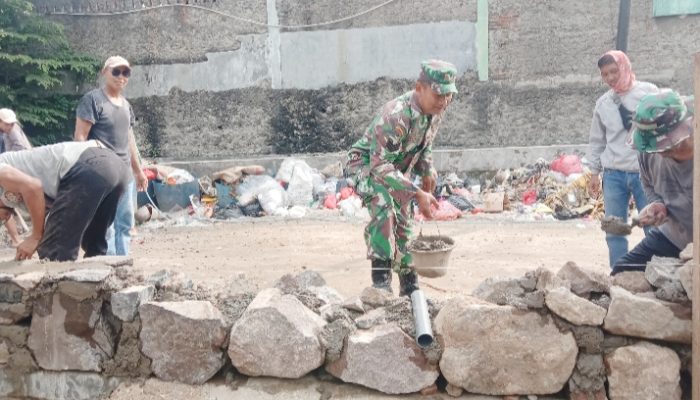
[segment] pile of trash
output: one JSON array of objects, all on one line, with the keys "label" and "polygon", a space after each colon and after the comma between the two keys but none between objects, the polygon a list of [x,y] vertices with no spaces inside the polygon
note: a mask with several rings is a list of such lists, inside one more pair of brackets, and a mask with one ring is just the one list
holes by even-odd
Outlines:
[{"label": "pile of trash", "polygon": [[[302,218],[312,209],[339,210],[343,216],[368,220],[368,213],[349,181],[343,177],[342,163],[336,162],[318,171],[301,159],[286,158],[272,176],[263,166],[253,165],[232,167],[198,179],[181,169],[157,165],[145,167],[150,183],[145,200],[140,193],[137,221],[144,222],[158,215],[158,211],[169,212],[186,211],[190,215],[202,218],[228,219],[246,217],[272,216]],[[602,199],[591,197],[588,191],[590,173],[586,172],[581,159],[576,155],[562,155],[551,162],[541,159],[530,165],[512,170],[502,170],[476,178],[470,177],[461,178],[452,173],[439,177],[435,193],[439,206],[432,211],[436,220],[452,220],[467,215],[483,213],[514,213],[531,216],[531,219],[568,219],[590,216],[598,219],[603,213]],[[415,217],[419,220],[424,219],[416,208]],[[414,183],[421,185],[418,177]]]}]

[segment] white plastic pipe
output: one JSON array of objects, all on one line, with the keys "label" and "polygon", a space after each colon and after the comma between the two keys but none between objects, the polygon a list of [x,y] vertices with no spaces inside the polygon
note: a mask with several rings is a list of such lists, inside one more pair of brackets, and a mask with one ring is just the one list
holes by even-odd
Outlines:
[{"label": "white plastic pipe", "polygon": [[421,347],[428,347],[433,343],[434,339],[428,309],[426,298],[422,290],[415,290],[411,295],[412,308],[414,319],[415,331],[416,329],[415,337],[417,344]]}]

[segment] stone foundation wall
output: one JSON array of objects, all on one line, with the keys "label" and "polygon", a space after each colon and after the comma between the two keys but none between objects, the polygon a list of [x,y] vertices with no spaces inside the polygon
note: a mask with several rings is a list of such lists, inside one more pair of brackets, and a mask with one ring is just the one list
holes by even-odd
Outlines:
[{"label": "stone foundation wall", "polygon": [[489,278],[470,295],[428,304],[436,341],[426,349],[417,346],[410,301],[370,287],[348,299],[326,285],[321,276],[311,271],[281,277],[272,289],[252,290],[243,276],[232,277],[234,283],[217,290],[196,285],[182,274],[165,269],[146,278],[129,258],[102,257],[76,263],[6,263],[0,276],[0,396],[46,399],[93,399],[107,396],[122,382],[150,376],[191,385],[201,385],[216,376],[270,377],[296,379],[323,371],[339,381],[356,384],[387,394],[447,392],[451,397],[467,393],[497,396],[548,395],[571,399],[680,399],[684,389],[689,391],[691,326],[688,251],[679,259],[654,259],[645,273],[623,273],[612,279],[569,263],[555,273],[540,268],[517,279]]}]

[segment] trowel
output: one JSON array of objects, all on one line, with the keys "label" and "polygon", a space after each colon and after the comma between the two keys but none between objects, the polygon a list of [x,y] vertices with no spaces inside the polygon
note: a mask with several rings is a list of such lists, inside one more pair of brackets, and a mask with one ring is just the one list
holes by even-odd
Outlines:
[{"label": "trowel", "polygon": [[632,233],[632,228],[636,226],[641,227],[639,220],[637,217],[632,218],[631,224],[627,224],[622,218],[614,216],[607,216],[601,219],[601,229],[605,232],[610,234],[623,235],[628,235]]}]

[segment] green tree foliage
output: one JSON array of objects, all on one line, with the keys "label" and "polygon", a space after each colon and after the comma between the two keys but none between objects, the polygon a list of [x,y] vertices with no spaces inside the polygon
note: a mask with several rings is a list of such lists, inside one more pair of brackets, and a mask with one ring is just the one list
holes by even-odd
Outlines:
[{"label": "green tree foliage", "polygon": [[24,124],[30,140],[36,144],[44,144],[69,139],[74,119],[74,110],[79,96],[66,89],[66,82],[78,83],[95,76],[99,66],[96,59],[72,51],[63,31],[63,26],[38,15],[34,10],[33,4],[26,0],[0,0],[0,107],[8,107],[16,111],[20,120]]}]

